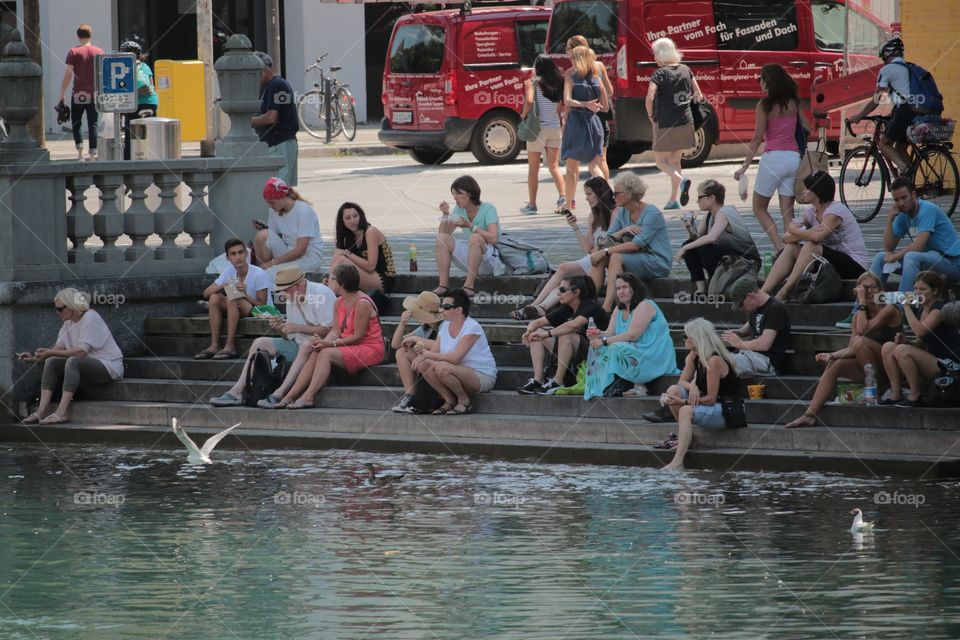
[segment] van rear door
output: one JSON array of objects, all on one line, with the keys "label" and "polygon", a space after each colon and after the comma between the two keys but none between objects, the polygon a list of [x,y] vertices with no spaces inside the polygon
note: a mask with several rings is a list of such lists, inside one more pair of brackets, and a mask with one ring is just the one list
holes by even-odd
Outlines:
[{"label": "van rear door", "polygon": [[424,16],[416,16],[417,20],[399,21],[395,29],[384,76],[385,116],[394,129],[403,130],[443,129],[443,71],[446,54],[446,26],[444,22]]}]

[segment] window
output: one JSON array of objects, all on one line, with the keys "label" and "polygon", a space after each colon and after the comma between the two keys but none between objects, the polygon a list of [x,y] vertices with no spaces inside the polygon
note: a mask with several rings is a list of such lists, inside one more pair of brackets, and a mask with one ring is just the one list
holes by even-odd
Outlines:
[{"label": "window", "polygon": [[[812,0],[812,6],[816,43],[819,50],[842,52],[845,39],[844,34],[845,6],[836,0]],[[888,36],[879,21],[872,20],[870,16],[860,12],[861,10],[851,6],[849,13],[849,40],[848,53],[876,55]]]},{"label": "window", "polygon": [[597,55],[610,54],[616,52],[616,45],[619,3],[600,0],[594,0],[587,2],[566,2],[555,6],[550,24],[550,53],[565,54],[567,39],[575,35],[583,35]]},{"label": "window", "polygon": [[716,22],[718,49],[725,50],[791,51],[796,49],[799,42],[795,0],[714,0],[714,14]]},{"label": "window", "polygon": [[431,74],[439,72],[443,61],[445,45],[445,31],[444,27],[421,24],[399,26],[395,35],[393,44],[390,54],[390,62],[389,66],[392,73]]},{"label": "window", "polygon": [[533,67],[536,57],[544,52],[547,33],[548,21],[538,21],[516,22],[517,33],[520,55],[520,65],[524,68],[529,68]]}]

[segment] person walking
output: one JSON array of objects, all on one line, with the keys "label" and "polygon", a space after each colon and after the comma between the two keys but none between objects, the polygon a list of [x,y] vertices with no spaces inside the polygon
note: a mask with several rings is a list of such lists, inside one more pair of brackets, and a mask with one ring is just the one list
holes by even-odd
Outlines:
[{"label": "person walking", "polygon": [[[576,46],[569,53],[573,66],[565,73],[564,90],[564,103],[569,111],[564,125],[561,146],[561,157],[566,166],[564,202],[558,207],[558,211],[573,207],[581,163],[591,163],[603,154],[603,129],[597,113],[608,109],[608,97],[599,77],[595,64],[595,55],[589,47]],[[602,175],[599,165],[594,164],[594,175]]]},{"label": "person walking", "polygon": [[257,133],[261,141],[268,145],[268,155],[283,158],[284,162],[277,175],[290,186],[298,186],[298,145],[296,137],[299,127],[293,89],[289,82],[273,71],[273,58],[267,54],[259,51],[255,53],[264,66],[261,75],[261,103],[258,115],[252,117],[250,123]]},{"label": "person walking", "polygon": [[83,147],[81,129],[83,116],[86,115],[89,147],[88,160],[97,160],[97,136],[98,114],[94,98],[94,67],[96,56],[105,52],[91,43],[93,31],[90,25],[84,23],[77,26],[78,45],[70,49],[66,58],[66,66],[58,99],[61,104],[65,101],[66,90],[72,81],[71,101],[70,110],[73,136],[77,151],[77,160],[83,160]]},{"label": "person walking", "polygon": [[[606,159],[606,155],[611,133],[609,124],[613,119],[613,93],[614,89],[609,77],[606,67],[602,61],[596,59],[594,64],[600,79],[607,93],[608,103],[608,109],[597,114],[601,122],[603,133],[602,154],[591,163],[589,167],[591,174],[596,175],[596,167],[600,170],[605,180],[610,181],[610,171]],[[567,40],[567,52],[578,46],[590,47],[588,41],[583,35],[576,35]]]},{"label": "person walking", "polygon": [[538,213],[537,198],[539,182],[539,172],[541,157],[545,156],[548,169],[559,194],[557,205],[563,204],[564,184],[559,168],[559,156],[562,132],[561,128],[560,111],[563,98],[564,80],[563,76],[549,56],[541,54],[537,57],[534,65],[535,75],[524,83],[525,99],[521,114],[521,119],[526,118],[530,110],[536,105],[540,126],[540,132],[537,138],[527,143],[528,177],[528,203],[520,209],[520,213],[530,215]]},{"label": "person walking", "polygon": [[140,44],[134,40],[126,40],[120,46],[121,52],[134,54],[136,58],[135,67],[138,106],[136,111],[123,114],[125,136],[124,145],[124,159],[128,161],[131,157],[131,145],[130,122],[135,119],[157,116],[159,101],[153,82],[153,74],[147,63],[143,61],[144,56]]},{"label": "person walking", "polygon": [[671,194],[664,210],[677,209],[688,204],[691,181],[682,177],[681,159],[683,151],[694,146],[694,136],[693,121],[690,104],[691,100],[702,101],[702,94],[690,69],[681,63],[682,55],[670,38],[659,38],[652,45],[655,60],[659,68],[652,74],[646,99],[646,109],[653,125],[653,149],[656,166],[671,179]]}]

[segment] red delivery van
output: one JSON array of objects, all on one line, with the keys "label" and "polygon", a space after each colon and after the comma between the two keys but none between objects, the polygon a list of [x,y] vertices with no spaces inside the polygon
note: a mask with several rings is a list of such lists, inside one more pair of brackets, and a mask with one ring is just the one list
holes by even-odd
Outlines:
[{"label": "red delivery van", "polygon": [[523,145],[516,134],[523,101],[523,82],[531,75],[535,57],[544,52],[550,9],[542,7],[515,6],[448,10],[405,15],[395,23],[389,46],[383,79],[382,101],[385,110],[378,138],[386,145],[407,150],[414,159],[425,164],[443,163],[455,152],[469,149],[481,163],[494,164],[513,161]]},{"label": "red delivery van", "polygon": [[[624,165],[632,154],[650,149],[652,129],[644,106],[649,80],[656,68],[651,49],[652,42],[661,37],[671,37],[684,55],[683,62],[692,69],[709,106],[709,118],[696,137],[696,147],[684,155],[683,166],[697,166],[707,159],[713,144],[749,141],[753,134],[756,102],[764,95],[758,81],[760,68],[767,63],[781,64],[798,83],[799,93],[809,112],[810,89],[814,79],[825,80],[838,76],[842,69],[845,11],[843,0],[556,0],[550,24],[547,49],[560,66],[569,67],[565,49],[566,40],[573,35],[583,35],[607,67],[614,85],[614,121],[607,161],[611,169]],[[849,56],[853,68],[863,68],[879,63],[876,54],[889,35],[886,26],[859,6],[851,4],[849,32],[856,35],[855,49],[872,55]],[[840,122],[833,122],[828,137],[834,144],[841,135]]]}]

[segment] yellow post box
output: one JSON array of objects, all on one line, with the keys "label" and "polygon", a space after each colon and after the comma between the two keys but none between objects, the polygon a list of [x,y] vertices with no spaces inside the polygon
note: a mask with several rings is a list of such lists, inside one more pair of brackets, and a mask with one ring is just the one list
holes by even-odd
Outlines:
[{"label": "yellow post box", "polygon": [[158,117],[173,118],[180,120],[180,129],[181,141],[202,141],[206,134],[206,123],[207,111],[204,90],[204,64],[200,61],[157,60],[154,66],[159,104]]}]

